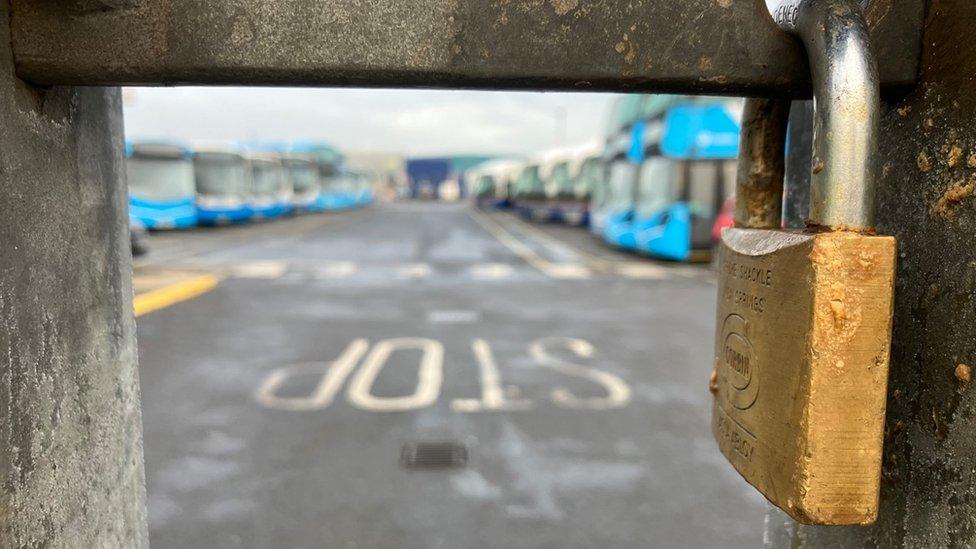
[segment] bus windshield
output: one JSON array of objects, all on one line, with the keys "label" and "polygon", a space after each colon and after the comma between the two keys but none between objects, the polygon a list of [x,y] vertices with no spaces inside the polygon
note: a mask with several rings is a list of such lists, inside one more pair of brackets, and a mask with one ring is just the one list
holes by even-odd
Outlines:
[{"label": "bus windshield", "polygon": [[574,193],[579,198],[586,198],[592,195],[602,175],[603,166],[600,160],[595,158],[590,158],[584,162],[576,179],[574,187]]},{"label": "bus windshield", "polygon": [[333,163],[329,162],[319,161],[317,165],[320,177],[324,179],[335,177],[338,173],[337,165]]},{"label": "bus windshield", "polygon": [[126,162],[129,192],[134,197],[148,200],[171,201],[194,197],[194,172],[192,163],[189,159],[157,158],[141,156],[134,156]]},{"label": "bus windshield", "polygon": [[272,162],[263,162],[257,161],[251,163],[251,189],[254,195],[261,196],[272,196],[278,193],[280,184],[279,175],[279,166]]},{"label": "bus windshield", "polygon": [[634,198],[634,189],[637,166],[627,161],[620,160],[615,162],[611,165],[609,177],[609,196],[607,197],[606,206],[612,210],[622,210],[628,208],[633,204]]},{"label": "bus windshield", "polygon": [[573,183],[569,173],[569,166],[567,162],[562,162],[555,166],[550,176],[549,187],[547,194],[551,196],[562,196],[571,195],[573,191]]},{"label": "bus windshield", "polygon": [[642,165],[638,186],[637,210],[639,217],[644,218],[652,216],[660,212],[676,199],[675,192],[676,184],[674,175],[675,175],[676,162],[668,158],[657,156],[649,159]]},{"label": "bus windshield", "polygon": [[539,196],[544,195],[544,190],[542,181],[540,177],[538,166],[531,166],[524,169],[518,178],[515,184],[515,191],[517,195],[524,196]]},{"label": "bus windshield", "polygon": [[480,175],[476,181],[474,191],[476,196],[487,197],[495,195],[495,181],[493,176],[489,175]]},{"label": "bus windshield", "polygon": [[315,165],[307,162],[287,162],[288,173],[294,189],[295,193],[305,193],[315,188],[318,183],[318,171]]},{"label": "bus windshield", "polygon": [[246,194],[246,177],[244,160],[240,157],[232,154],[216,154],[198,153],[194,163],[197,192],[202,195],[219,196],[241,196]]}]

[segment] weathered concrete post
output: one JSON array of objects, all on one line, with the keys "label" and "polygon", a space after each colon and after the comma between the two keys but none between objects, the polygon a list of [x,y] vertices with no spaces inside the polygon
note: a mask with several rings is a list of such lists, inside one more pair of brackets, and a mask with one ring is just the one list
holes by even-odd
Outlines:
[{"label": "weathered concrete post", "polygon": [[0,357],[0,547],[141,547],[147,545],[141,426],[126,203],[122,152],[121,99],[116,88],[32,87],[14,77],[7,1],[0,5]]},{"label": "weathered concrete post", "polygon": [[969,38],[976,5],[968,0],[933,0],[928,7],[920,84],[901,99],[889,102],[882,120],[878,230],[898,237],[899,256],[882,487],[882,506],[878,524],[867,528],[806,527],[793,523],[777,510],[769,513],[767,524],[768,547],[973,547],[976,543],[976,386],[972,382],[972,368],[976,367],[976,129],[976,49]]}]

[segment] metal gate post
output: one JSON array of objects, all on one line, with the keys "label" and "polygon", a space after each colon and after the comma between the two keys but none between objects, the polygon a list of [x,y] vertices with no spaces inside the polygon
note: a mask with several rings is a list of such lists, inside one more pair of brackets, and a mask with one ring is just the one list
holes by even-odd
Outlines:
[{"label": "metal gate post", "polygon": [[[878,524],[871,527],[812,527],[795,524],[777,509],[768,514],[766,528],[767,547],[971,547],[976,545],[976,388],[971,381],[976,362],[976,123],[976,51],[970,39],[970,22],[976,18],[976,4],[963,0],[933,0],[928,8],[919,86],[905,97],[887,102],[882,120],[878,231],[898,237],[899,254],[880,513]],[[795,145],[804,128],[795,128],[791,135]],[[791,178],[786,185],[804,184]],[[787,211],[800,211],[788,204]]]},{"label": "metal gate post", "polygon": [[0,497],[0,547],[145,547],[147,542],[140,408],[137,374],[126,195],[123,177],[121,98],[117,88],[31,87],[15,77],[10,47],[8,2],[0,2],[0,350]]}]

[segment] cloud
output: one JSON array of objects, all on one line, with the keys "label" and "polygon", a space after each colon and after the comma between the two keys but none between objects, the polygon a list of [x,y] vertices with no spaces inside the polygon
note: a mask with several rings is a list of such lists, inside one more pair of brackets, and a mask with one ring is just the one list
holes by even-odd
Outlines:
[{"label": "cloud", "polygon": [[382,151],[416,155],[479,153],[528,155],[555,146],[575,144],[601,138],[612,94],[413,90],[273,88],[185,87],[181,88],[126,88],[125,93],[125,123],[127,136],[136,137],[161,137],[194,141],[261,139],[325,139],[348,151]]}]

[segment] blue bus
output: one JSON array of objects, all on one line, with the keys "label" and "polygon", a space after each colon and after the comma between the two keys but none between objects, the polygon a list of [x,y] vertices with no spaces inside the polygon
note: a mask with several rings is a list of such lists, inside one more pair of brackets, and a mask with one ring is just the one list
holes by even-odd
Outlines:
[{"label": "blue bus", "polygon": [[318,167],[320,191],[315,203],[309,208],[314,211],[334,211],[352,208],[357,204],[357,197],[353,183],[349,177],[345,165],[345,158],[335,147],[320,141],[298,141],[290,144],[288,151],[293,154],[299,154],[311,158]]},{"label": "blue bus", "polygon": [[611,244],[657,258],[678,261],[705,259],[712,246],[712,226],[723,204],[734,188],[739,136],[738,114],[734,112],[738,102],[719,101],[713,100],[674,104],[669,107],[664,122],[664,131],[659,140],[653,140],[640,151],[644,157],[635,185],[632,205],[622,209],[608,220],[604,230],[604,237]]},{"label": "blue bus", "polygon": [[359,205],[358,198],[358,188],[356,176],[352,173],[343,168],[337,173],[323,184],[323,191],[320,199],[324,205],[326,210],[337,211],[352,209]]},{"label": "blue bus", "polygon": [[356,186],[356,204],[359,206],[364,206],[373,202],[375,198],[373,187],[372,178],[366,172],[352,172]]},{"label": "blue bus", "polygon": [[621,96],[612,106],[607,127],[605,148],[602,157],[602,176],[592,191],[589,216],[590,231],[597,237],[604,238],[608,223],[616,224],[632,210],[635,202],[637,181],[646,146],[660,139],[663,129],[663,118],[668,109],[679,97],[668,95],[631,95]]},{"label": "blue bus", "polygon": [[197,149],[194,154],[194,161],[196,188],[196,200],[199,223],[203,225],[215,225],[247,222],[253,215],[249,202],[249,185],[246,159],[236,149],[227,147],[219,148]]},{"label": "blue bus", "polygon": [[284,167],[277,153],[255,153],[246,153],[249,193],[249,205],[254,220],[269,219],[276,219],[288,214],[293,210],[292,201],[292,190]]},{"label": "blue bus", "polygon": [[285,153],[280,157],[292,190],[291,205],[295,211],[306,212],[321,211],[318,202],[321,191],[321,183],[317,164],[310,156],[296,153]]},{"label": "blue bus", "polygon": [[194,169],[191,150],[185,145],[172,142],[162,142],[141,141],[126,144],[126,170],[128,180],[130,215],[151,230],[195,227],[198,219],[195,203],[194,180]]},{"label": "blue bus", "polygon": [[589,228],[592,233],[598,237],[605,238],[632,215],[637,193],[637,182],[640,173],[644,147],[660,138],[663,123],[659,120],[637,121],[623,133],[608,141],[602,160],[604,168],[604,180],[594,188],[590,208]]}]

